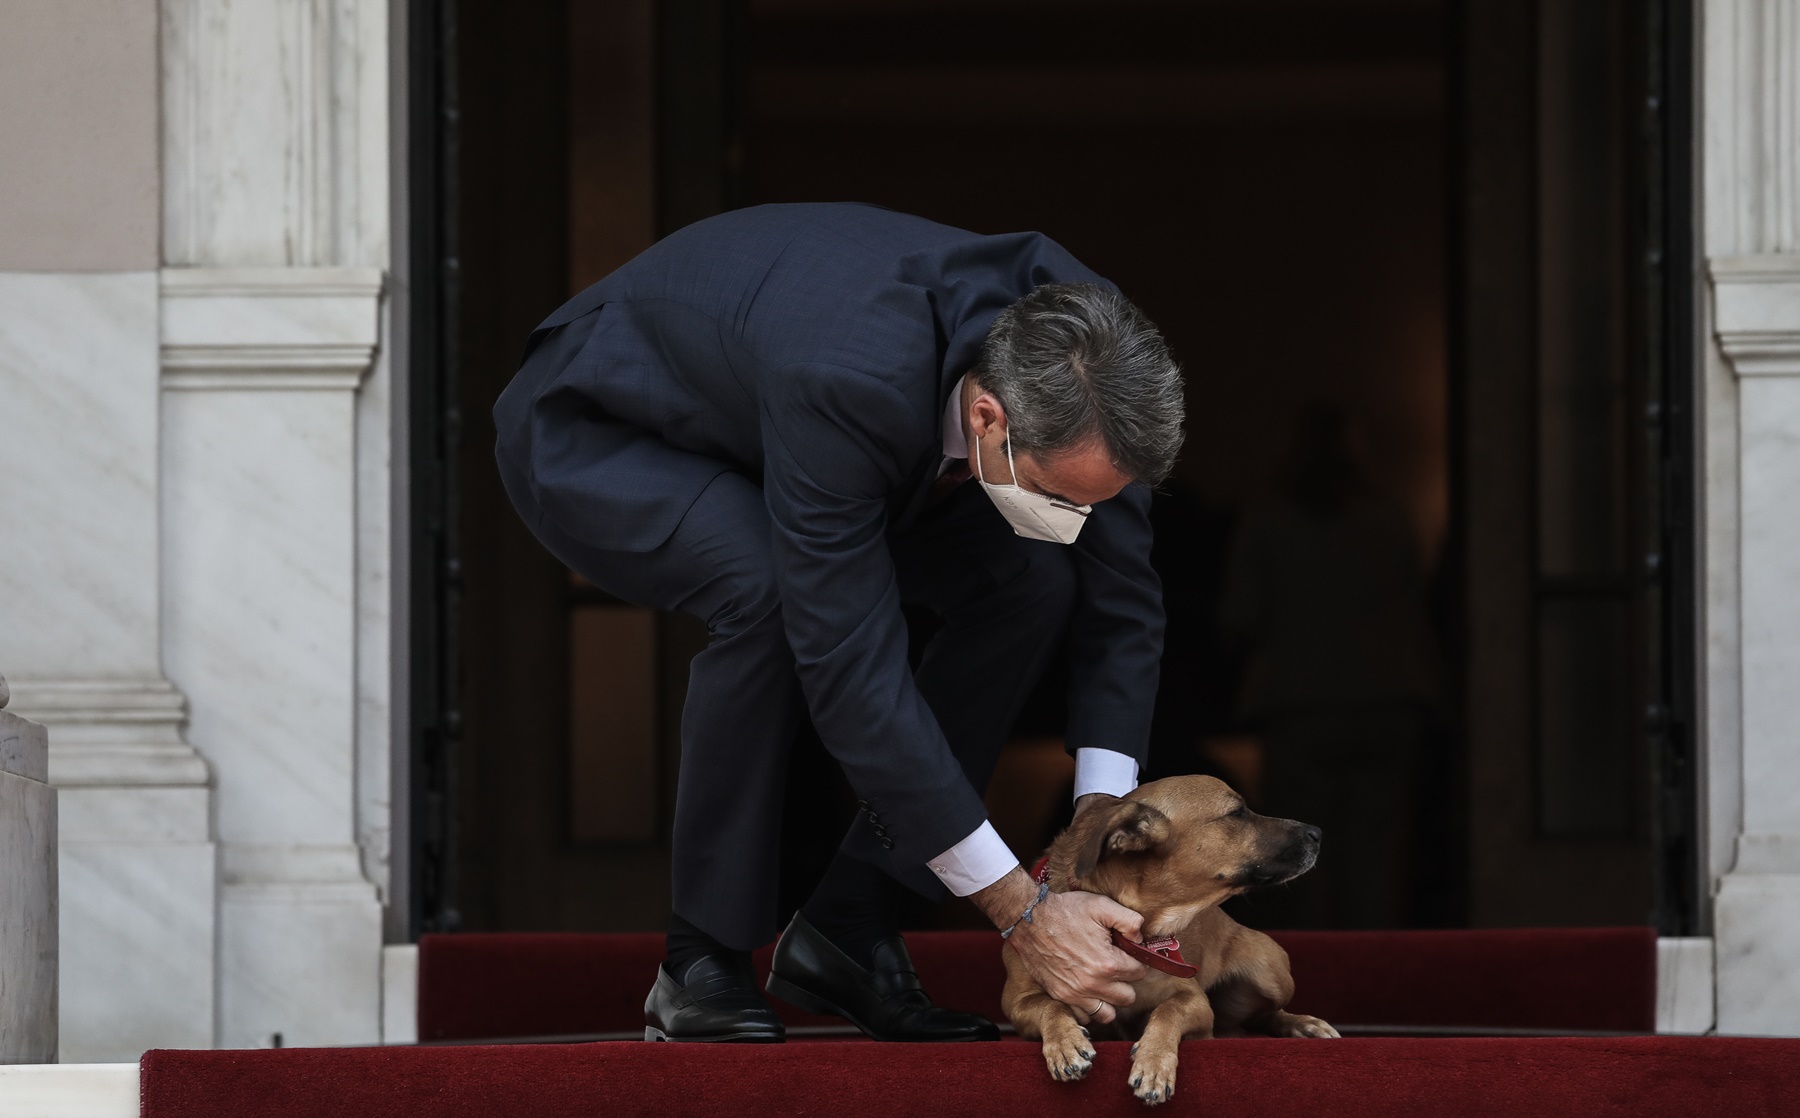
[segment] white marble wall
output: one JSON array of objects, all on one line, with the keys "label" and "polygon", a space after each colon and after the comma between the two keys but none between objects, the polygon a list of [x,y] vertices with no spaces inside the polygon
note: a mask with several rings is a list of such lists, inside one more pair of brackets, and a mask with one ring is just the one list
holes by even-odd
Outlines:
[{"label": "white marble wall", "polygon": [[154,272],[89,274],[0,273],[0,385],[6,436],[0,440],[0,468],[8,480],[8,516],[13,524],[31,524],[38,547],[10,548],[0,567],[0,600],[5,603],[0,635],[0,661],[8,664],[17,689],[36,679],[158,679],[158,613],[156,512],[157,286]]},{"label": "white marble wall", "polygon": [[[45,727],[0,708],[0,1065],[50,1062],[56,1060],[58,1007],[57,989],[58,939],[56,840],[56,794],[48,783],[48,742]],[[7,684],[0,677],[0,707],[8,705]]]},{"label": "white marble wall", "polygon": [[1701,220],[1707,334],[1703,407],[1705,483],[1703,692],[1706,704],[1708,863],[1713,873],[1717,1025],[1725,1033],[1800,1034],[1800,836],[1800,522],[1794,498],[1800,487],[1800,5],[1789,0],[1708,0],[1702,7],[1701,155],[1704,185]]}]

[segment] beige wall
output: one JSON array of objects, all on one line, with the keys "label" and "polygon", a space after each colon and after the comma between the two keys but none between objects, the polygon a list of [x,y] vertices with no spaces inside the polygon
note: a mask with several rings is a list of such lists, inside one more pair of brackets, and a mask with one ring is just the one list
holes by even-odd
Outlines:
[{"label": "beige wall", "polygon": [[0,0],[0,271],[128,271],[153,269],[159,264],[158,59],[158,5],[152,0]]}]

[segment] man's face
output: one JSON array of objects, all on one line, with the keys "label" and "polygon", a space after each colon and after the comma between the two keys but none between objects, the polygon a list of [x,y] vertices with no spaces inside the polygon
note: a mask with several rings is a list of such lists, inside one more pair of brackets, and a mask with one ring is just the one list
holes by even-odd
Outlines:
[{"label": "man's face", "polygon": [[1005,433],[1006,424],[1004,408],[993,395],[982,392],[973,380],[965,382],[964,422],[972,454],[979,454],[980,476],[992,485],[1015,483],[1026,490],[1074,505],[1093,505],[1117,495],[1131,479],[1115,468],[1099,438],[1052,457],[1042,458],[1013,449],[1012,462],[1017,477],[1008,464]]},{"label": "man's face", "polygon": [[[1013,456],[1017,484],[1025,489],[1069,504],[1081,506],[1093,505],[1117,495],[1130,480],[1113,467],[1103,445],[1096,440],[1093,444],[1046,459],[1014,451]],[[984,446],[983,471],[997,465],[997,472],[985,474],[989,480],[1001,484],[1013,478],[1007,474],[1004,429],[989,437],[992,447]]]}]

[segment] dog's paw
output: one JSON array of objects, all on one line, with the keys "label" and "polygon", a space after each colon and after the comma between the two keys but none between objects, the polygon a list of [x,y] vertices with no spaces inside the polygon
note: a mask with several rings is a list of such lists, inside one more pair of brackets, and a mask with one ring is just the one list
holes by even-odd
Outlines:
[{"label": "dog's paw", "polygon": [[1177,1051],[1145,1050],[1141,1044],[1133,1048],[1134,1059],[1129,1084],[1137,1098],[1147,1105],[1154,1106],[1170,1100],[1174,1092],[1178,1059]]},{"label": "dog's paw", "polygon": [[1068,1028],[1055,1030],[1056,1036],[1046,1035],[1043,1044],[1043,1054],[1049,1072],[1056,1081],[1069,1082],[1083,1079],[1092,1067],[1096,1052],[1088,1038],[1086,1031],[1074,1026],[1071,1022]]},{"label": "dog's paw", "polygon": [[1286,1014],[1280,1036],[1302,1038],[1341,1038],[1339,1032],[1325,1021],[1316,1017],[1304,1015]]}]

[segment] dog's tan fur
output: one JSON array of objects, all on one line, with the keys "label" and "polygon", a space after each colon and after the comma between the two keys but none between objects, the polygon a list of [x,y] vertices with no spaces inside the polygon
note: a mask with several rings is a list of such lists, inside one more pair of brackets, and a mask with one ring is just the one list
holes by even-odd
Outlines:
[{"label": "dog's tan fur", "polygon": [[[1207,776],[1172,777],[1143,785],[1118,802],[1087,811],[1052,843],[1047,859],[1052,890],[1075,889],[1106,895],[1143,916],[1143,939],[1177,935],[1184,959],[1199,969],[1192,978],[1178,978],[1154,969],[1135,986],[1135,1003],[1120,1009],[1113,1025],[1093,1027],[1100,1038],[1135,1039],[1130,1085],[1138,1097],[1152,1106],[1172,1097],[1181,1039],[1252,1034],[1286,1037],[1336,1037],[1339,1033],[1321,1019],[1285,1012],[1294,988],[1285,951],[1266,935],[1239,925],[1216,907],[1224,900],[1255,886],[1289,880],[1311,868],[1318,848],[1316,833],[1309,842],[1302,823],[1256,815],[1225,783]],[[1007,980],[1001,1005],[1022,1037],[1041,1040],[1049,1072],[1058,1080],[1081,1079],[1091,1067],[1096,1051],[1071,1010],[1045,993],[1013,951],[1005,950]]]}]

